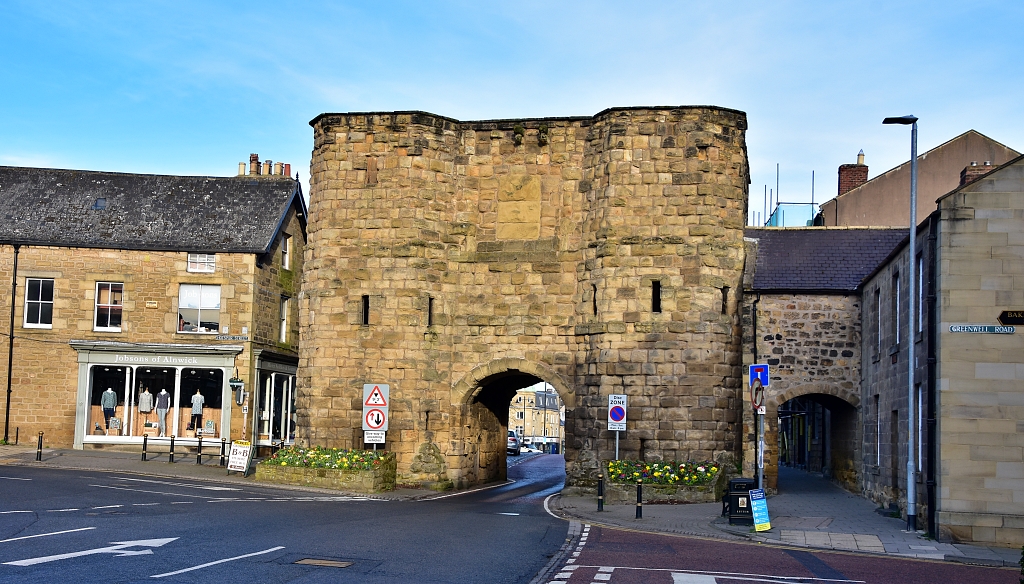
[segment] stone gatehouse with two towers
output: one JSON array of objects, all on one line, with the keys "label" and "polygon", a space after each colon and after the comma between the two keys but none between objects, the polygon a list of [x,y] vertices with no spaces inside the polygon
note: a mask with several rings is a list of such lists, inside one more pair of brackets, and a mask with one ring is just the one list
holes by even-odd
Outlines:
[{"label": "stone gatehouse with two towers", "polygon": [[613,108],[589,117],[462,121],[422,112],[326,113],[310,122],[314,129],[308,235],[300,310],[301,332],[297,411],[299,443],[362,448],[362,384],[390,383],[390,417],[386,448],[397,453],[400,481],[464,487],[504,477],[508,406],[516,390],[543,380],[553,386],[565,404],[567,484],[586,484],[595,477],[599,462],[614,457],[615,435],[605,429],[608,394],[629,395],[629,422],[620,445],[623,457],[657,460],[739,457],[742,399],[740,304],[749,177],[744,113],[716,106]]}]

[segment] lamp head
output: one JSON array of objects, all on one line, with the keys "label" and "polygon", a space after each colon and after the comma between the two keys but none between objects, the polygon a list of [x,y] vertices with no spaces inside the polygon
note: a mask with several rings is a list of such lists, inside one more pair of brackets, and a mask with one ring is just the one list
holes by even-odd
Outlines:
[{"label": "lamp head", "polygon": [[885,124],[911,125],[918,121],[918,118],[912,115],[905,115],[907,116],[895,117],[888,117],[884,119],[882,123]]}]

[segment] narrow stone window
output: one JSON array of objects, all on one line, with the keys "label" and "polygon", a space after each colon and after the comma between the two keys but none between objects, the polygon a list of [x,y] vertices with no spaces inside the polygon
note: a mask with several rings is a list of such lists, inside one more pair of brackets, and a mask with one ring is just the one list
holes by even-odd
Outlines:
[{"label": "narrow stone window", "polygon": [[595,316],[598,314],[597,297],[597,286],[592,284],[592,309]]},{"label": "narrow stone window", "polygon": [[891,301],[892,327],[892,333],[894,340],[894,344],[898,345],[900,341],[900,282],[899,273],[895,272],[892,277],[892,291],[890,297]]},{"label": "narrow stone window", "polygon": [[876,357],[880,354],[882,333],[881,300],[881,292],[880,288],[875,288],[874,295],[875,329],[875,343],[874,352]]},{"label": "narrow stone window", "polygon": [[434,322],[433,323],[434,303],[434,298],[428,296],[427,317],[427,327],[433,326]]},{"label": "narrow stone window", "polygon": [[366,162],[366,185],[377,185],[377,157],[367,157]]},{"label": "narrow stone window", "polygon": [[728,311],[728,307],[729,295],[730,287],[724,286],[721,290],[722,295],[721,304],[721,313],[726,315]]},{"label": "narrow stone window", "polygon": [[661,303],[661,282],[658,280],[653,280],[652,283],[652,312],[657,313],[662,312]]},{"label": "narrow stone window", "polygon": [[370,299],[369,295],[362,295],[361,325],[369,325],[370,307]]}]

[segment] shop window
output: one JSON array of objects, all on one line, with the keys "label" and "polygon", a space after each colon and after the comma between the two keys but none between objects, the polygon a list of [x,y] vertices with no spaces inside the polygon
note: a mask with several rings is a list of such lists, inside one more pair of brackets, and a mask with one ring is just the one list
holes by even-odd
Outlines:
[{"label": "shop window", "polygon": [[220,285],[205,285],[181,284],[179,289],[178,316],[178,332],[193,333],[215,333],[219,332],[220,314]]},{"label": "shop window", "polygon": [[96,282],[94,331],[120,332],[121,328],[123,304],[123,283]]},{"label": "shop window", "polygon": [[[221,418],[221,410],[223,401],[224,383],[223,371],[219,369],[197,369],[181,369],[180,388],[178,393],[176,431],[177,436],[217,435]],[[197,399],[197,394],[202,399]]]},{"label": "shop window", "polygon": [[195,273],[215,273],[216,258],[215,254],[211,254],[189,253],[187,271]]},{"label": "shop window", "polygon": [[48,279],[26,278],[25,310],[23,327],[28,328],[52,328],[52,321],[54,298],[54,279]]},{"label": "shop window", "polygon": [[279,342],[284,343],[288,342],[288,317],[290,306],[290,300],[288,297],[282,296],[280,302],[279,325]]},{"label": "shop window", "polygon": [[282,238],[281,253],[281,260],[282,268],[286,270],[291,270],[291,255],[292,237],[285,233]]}]

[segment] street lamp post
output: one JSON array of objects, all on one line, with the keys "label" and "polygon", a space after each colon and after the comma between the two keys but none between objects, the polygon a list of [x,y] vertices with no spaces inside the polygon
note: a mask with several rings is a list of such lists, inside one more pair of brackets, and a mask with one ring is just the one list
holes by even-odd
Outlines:
[{"label": "street lamp post", "polygon": [[911,125],[911,157],[909,243],[908,274],[908,307],[909,311],[908,322],[909,327],[908,344],[908,396],[907,419],[908,434],[907,447],[907,526],[909,531],[916,531],[916,469],[914,447],[915,388],[915,322],[916,318],[915,305],[916,230],[917,180],[917,117],[910,115],[899,117],[888,117],[883,120],[883,124]]}]

